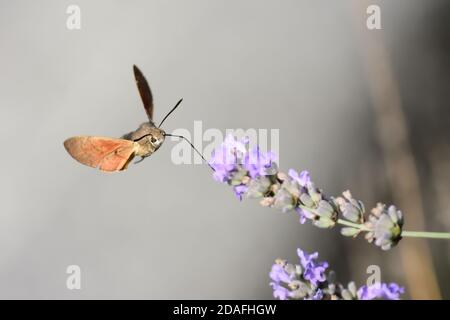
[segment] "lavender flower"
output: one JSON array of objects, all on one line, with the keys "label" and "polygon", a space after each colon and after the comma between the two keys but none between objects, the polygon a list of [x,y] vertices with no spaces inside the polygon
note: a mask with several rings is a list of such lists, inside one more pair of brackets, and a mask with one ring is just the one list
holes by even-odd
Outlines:
[{"label": "lavender flower", "polygon": [[381,247],[384,250],[389,250],[400,241],[403,223],[403,217],[401,211],[396,209],[396,207],[392,205],[386,208],[386,205],[379,203],[376,208],[372,209],[369,221],[364,224],[371,231],[366,234],[366,238],[370,242],[374,241],[376,245]]},{"label": "lavender flower", "polygon": [[288,300],[289,296],[290,293],[288,289],[278,284],[273,283],[269,284],[271,285],[273,290],[273,294],[274,298],[281,300]]},{"label": "lavender flower", "polygon": [[310,173],[305,170],[304,170],[299,174],[293,169],[289,169],[288,174],[291,178],[291,179],[295,181],[302,187],[308,186],[306,185],[311,182]]},{"label": "lavender flower", "polygon": [[318,258],[318,253],[316,252],[310,255],[298,248],[297,253],[300,258],[300,262],[304,269],[304,278],[309,281],[314,285],[317,286],[317,283],[325,281],[326,278],[324,272],[328,266],[328,262],[320,262],[318,263],[314,261]]},{"label": "lavender flower", "polygon": [[236,170],[237,166],[235,157],[229,157],[228,150],[224,148],[220,149],[216,149],[213,153],[211,159],[209,163],[215,170],[213,175],[214,179],[220,182],[227,182],[230,178],[232,172]]},{"label": "lavender flower", "polygon": [[247,140],[237,141],[232,135],[228,135],[223,143],[219,147],[214,150],[209,163],[213,168],[215,170],[213,175],[216,180],[220,182],[228,182],[231,178],[233,172],[237,171],[239,163],[240,154],[246,153],[246,146]]},{"label": "lavender flower", "polygon": [[299,221],[302,225],[303,224],[306,222],[307,216],[307,212],[301,208],[298,207],[296,208],[295,209],[299,216]]},{"label": "lavender flower", "polygon": [[355,200],[352,196],[349,190],[343,192],[343,197],[339,197],[334,201],[339,207],[339,209],[343,216],[350,221],[356,223],[363,223],[364,219],[363,217],[365,210],[364,205],[361,201]]},{"label": "lavender flower", "polygon": [[358,290],[357,294],[360,300],[388,299],[389,300],[399,300],[400,295],[404,293],[404,288],[395,283],[385,284],[387,283],[377,283],[371,286],[363,286]]},{"label": "lavender flower", "polygon": [[322,290],[320,289],[318,289],[315,294],[311,297],[311,300],[322,300],[324,296],[324,294]]},{"label": "lavender flower", "polygon": [[281,300],[292,299],[312,299],[316,300],[323,297],[322,291],[318,292],[318,285],[326,279],[324,272],[328,266],[328,263],[324,262],[316,262],[319,253],[315,253],[310,255],[298,248],[298,253],[300,260],[300,265],[294,265],[286,262],[285,260],[277,259],[275,264],[273,265],[269,275],[272,281],[270,284],[273,290],[274,297]]},{"label": "lavender flower", "polygon": [[289,263],[285,260],[277,259],[269,274],[271,280],[270,285],[273,291],[273,295],[276,299],[285,300],[296,300],[300,299],[309,300],[368,300],[379,299],[398,300],[400,295],[404,293],[404,289],[395,283],[380,283],[369,287],[365,285],[357,289],[354,282],[349,282],[347,289],[341,284],[336,282],[332,271],[327,272],[328,262],[318,262],[318,253],[309,254],[299,248],[297,252],[300,260],[300,264],[293,264]]},{"label": "lavender flower", "polygon": [[253,150],[245,154],[243,166],[248,171],[250,178],[254,179],[260,176],[266,176],[275,173],[277,169],[275,161],[276,157],[273,152],[264,153],[260,152],[259,147],[255,147]]},{"label": "lavender flower", "polygon": [[213,176],[215,180],[229,184],[240,201],[245,198],[253,198],[260,199],[261,205],[275,208],[283,212],[297,212],[301,224],[309,220],[312,224],[320,228],[332,228],[338,223],[346,226],[340,230],[343,236],[355,237],[366,231],[366,239],[385,250],[389,249],[396,245],[401,238],[403,222],[402,214],[393,206],[388,208],[380,203],[367,218],[365,214],[365,209],[362,202],[353,198],[349,191],[345,191],[341,197],[334,198],[326,196],[321,189],[317,188],[311,178],[309,172],[304,170],[299,173],[293,169],[289,170],[287,175],[279,171],[275,162],[276,156],[271,152],[264,153],[257,147],[249,151],[249,140],[246,138],[239,140],[228,134],[225,140],[213,153],[209,163],[215,170]]},{"label": "lavender flower", "polygon": [[239,186],[235,186],[234,189],[235,194],[241,201],[242,199],[243,193],[244,195],[248,188],[246,185],[237,185]]}]

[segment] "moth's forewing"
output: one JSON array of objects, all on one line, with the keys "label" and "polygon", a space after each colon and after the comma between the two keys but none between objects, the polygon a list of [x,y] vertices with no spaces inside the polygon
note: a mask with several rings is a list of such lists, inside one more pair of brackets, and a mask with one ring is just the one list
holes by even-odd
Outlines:
[{"label": "moth's forewing", "polygon": [[104,137],[88,136],[76,136],[68,139],[63,143],[68,152],[74,159],[83,164],[92,167],[105,171],[117,171],[126,169],[127,165],[133,158],[135,154],[136,145],[133,141],[122,139],[117,139]]},{"label": "moth's forewing", "polygon": [[146,79],[142,73],[136,65],[134,65],[133,68],[135,79],[144,107],[150,122],[153,122],[153,99],[152,94],[150,88]]}]

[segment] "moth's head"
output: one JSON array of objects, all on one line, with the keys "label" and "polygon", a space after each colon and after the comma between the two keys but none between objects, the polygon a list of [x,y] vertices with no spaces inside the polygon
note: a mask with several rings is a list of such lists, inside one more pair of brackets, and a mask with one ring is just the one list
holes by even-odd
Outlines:
[{"label": "moth's head", "polygon": [[155,149],[156,150],[161,146],[165,139],[165,133],[163,130],[159,129],[157,130],[155,130],[152,135],[148,136],[150,137],[148,138],[151,144]]}]

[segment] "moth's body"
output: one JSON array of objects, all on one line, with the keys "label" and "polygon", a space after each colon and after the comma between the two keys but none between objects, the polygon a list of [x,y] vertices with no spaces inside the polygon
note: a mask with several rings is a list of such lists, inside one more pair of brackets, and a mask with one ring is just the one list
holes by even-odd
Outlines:
[{"label": "moth's body", "polygon": [[140,125],[137,130],[124,135],[120,139],[95,136],[77,136],[67,139],[64,143],[65,148],[74,159],[83,164],[91,167],[98,168],[103,171],[118,171],[126,169],[128,165],[135,156],[139,156],[143,159],[153,154],[163,144],[165,137],[165,132],[160,128],[155,126],[153,120],[153,98],[148,84],[144,76],[138,68],[134,66],[134,73],[139,92],[149,121]]},{"label": "moth's body", "polygon": [[140,125],[137,130],[129,133],[122,136],[122,138],[127,140],[134,141],[135,146],[135,150],[134,155],[139,156],[143,158],[147,157],[154,153],[160,147],[164,141],[165,137],[165,132],[161,129],[157,128],[152,122],[145,122]]}]

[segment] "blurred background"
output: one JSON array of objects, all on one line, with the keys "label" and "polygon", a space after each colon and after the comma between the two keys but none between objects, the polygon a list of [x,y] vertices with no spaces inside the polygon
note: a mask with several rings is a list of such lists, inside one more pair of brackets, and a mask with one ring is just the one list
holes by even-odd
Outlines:
[{"label": "blurred background", "polygon": [[[170,0],[146,1],[0,1],[0,125],[3,156],[0,162],[0,298],[76,299],[113,298],[161,299],[166,298],[253,299],[272,298],[268,274],[275,257],[297,261],[296,248],[320,252],[320,258],[328,261],[343,284],[355,279],[358,285],[366,283],[368,265],[380,265],[384,282],[395,281],[406,287],[406,299],[450,299],[449,241],[404,239],[387,253],[361,239],[354,240],[340,236],[338,228],[329,231],[298,223],[298,216],[260,207],[257,201],[237,201],[230,188],[213,181],[208,167],[200,165],[175,165],[169,160],[174,143],[169,141],[152,157],[122,173],[108,175],[78,164],[65,151],[61,142],[72,135],[87,134],[117,137],[136,128],[146,117],[132,76],[132,64],[138,64],[147,77],[155,95],[155,119],[159,119],[183,96],[183,104],[164,125],[167,132],[181,127],[192,131],[194,119],[203,121],[203,128],[274,128],[280,130],[280,168],[308,169],[317,185],[328,195],[337,195],[348,189],[370,209],[379,201],[396,204],[404,213],[406,230],[450,231],[450,128],[449,124],[450,74],[450,4],[447,0],[345,1]],[[66,267],[75,264],[81,267],[81,290],[66,289]],[[381,6],[381,30],[366,29],[367,9],[372,3]],[[67,7],[74,4],[81,8],[81,30],[70,30],[66,27]]]}]

